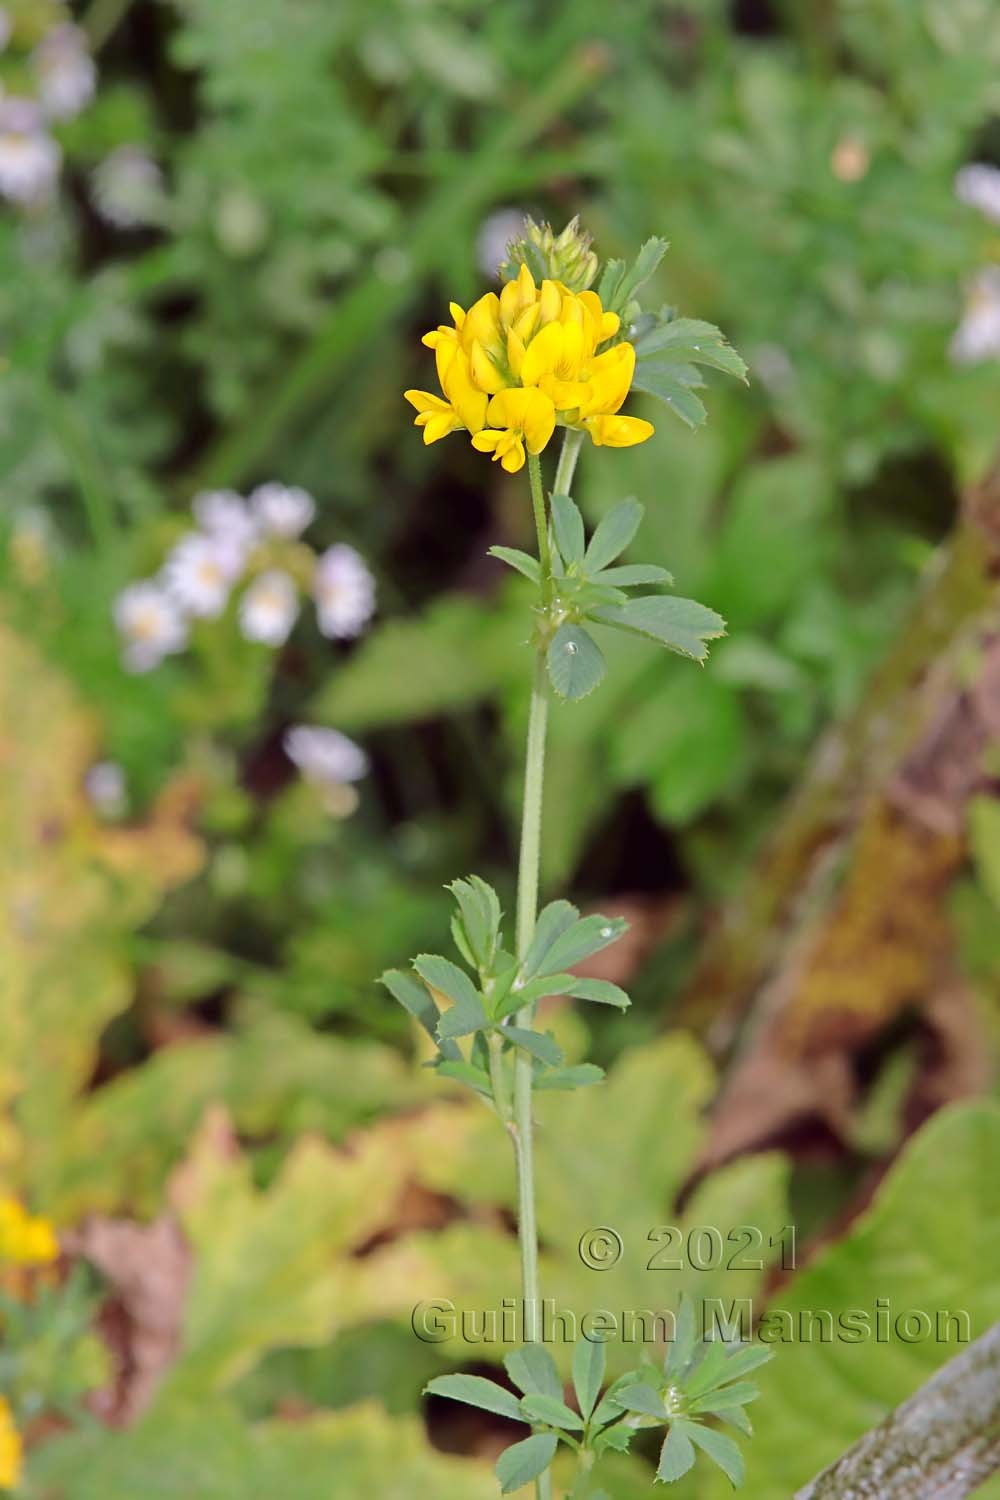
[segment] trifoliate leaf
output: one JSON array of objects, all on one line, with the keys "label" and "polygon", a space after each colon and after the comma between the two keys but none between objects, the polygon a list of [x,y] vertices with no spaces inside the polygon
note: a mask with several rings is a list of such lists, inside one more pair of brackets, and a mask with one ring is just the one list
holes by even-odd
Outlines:
[{"label": "trifoliate leaf", "polygon": [[636,1431],[627,1421],[621,1421],[606,1428],[596,1436],[592,1443],[597,1454],[604,1451],[627,1452]]},{"label": "trifoliate leaf", "polygon": [[437,1032],[438,1041],[443,1042],[449,1038],[456,1038],[469,1035],[480,1030],[488,1024],[487,1018],[478,999],[473,1006],[463,1003],[454,1005],[442,1015]]},{"label": "trifoliate leaf", "polygon": [[684,1430],[680,1422],[675,1421],[671,1426],[661,1449],[656,1478],[663,1482],[673,1482],[680,1478],[693,1467],[696,1455],[691,1439]]},{"label": "trifoliate leaf", "polygon": [[551,499],[551,512],[556,544],[563,560],[567,567],[580,563],[584,555],[585,539],[584,521],[579,509],[570,496],[562,494],[554,494]]},{"label": "trifoliate leaf", "polygon": [[468,975],[456,965],[441,955],[421,954],[413,962],[413,967],[428,987],[443,994],[454,1002],[470,1009],[480,1005],[479,995]]},{"label": "trifoliate leaf", "polygon": [[547,1066],[558,1067],[563,1061],[563,1051],[550,1035],[516,1027],[505,1027],[502,1034],[516,1046]]},{"label": "trifoliate leaf", "polygon": [[725,622],[716,612],[692,600],[666,595],[649,595],[633,599],[620,606],[611,606],[594,611],[591,617],[594,622],[640,634],[657,641],[677,653],[702,662],[708,655],[707,641],[725,634]]},{"label": "trifoliate leaf", "polygon": [[578,979],[573,988],[567,991],[572,997],[593,1002],[612,1005],[622,1010],[629,1008],[631,1002],[625,991],[611,982],[598,979]]},{"label": "trifoliate leaf", "polygon": [[745,1467],[742,1454],[734,1441],[722,1433],[697,1423],[680,1420],[674,1426],[680,1428],[688,1439],[702,1449],[722,1470],[735,1488],[743,1484],[745,1476]]},{"label": "trifoliate leaf", "polygon": [[606,666],[602,652],[588,632],[579,625],[564,623],[556,632],[549,645],[546,659],[550,680],[555,691],[559,696],[570,701],[577,701],[587,696],[605,676]]},{"label": "trifoliate leaf", "polygon": [[[395,969],[384,972],[379,981],[400,1004],[419,1022],[432,1038],[436,1039],[440,1013],[427,988],[410,975]],[[452,1048],[453,1055],[458,1056],[457,1048]],[[448,1052],[442,1048],[447,1057]]]},{"label": "trifoliate leaf", "polygon": [[557,974],[574,966],[617,940],[628,929],[628,924],[623,918],[612,918],[596,913],[576,921],[556,938],[538,964],[539,974]]},{"label": "trifoliate leaf", "polygon": [[632,388],[660,398],[683,421],[690,427],[698,427],[706,420],[707,411],[700,399],[694,395],[689,385],[677,378],[682,368],[650,361],[637,364]]},{"label": "trifoliate leaf", "polygon": [[467,879],[455,879],[448,888],[454,896],[460,910],[462,927],[471,956],[469,961],[481,969],[489,970],[492,966],[498,943],[502,913],[498,896],[488,883],[473,875]]},{"label": "trifoliate leaf", "polygon": [[748,367],[717,327],[701,320],[683,318],[663,319],[662,314],[650,327],[639,334],[635,341],[637,368],[653,357],[659,363],[699,364],[712,367],[745,381]]},{"label": "trifoliate leaf", "polygon": [[545,1393],[559,1400],[562,1396],[562,1383],[551,1355],[541,1343],[530,1343],[506,1356],[503,1363],[511,1380],[523,1394]]},{"label": "trifoliate leaf", "polygon": [[521,1488],[542,1473],[550,1464],[558,1445],[558,1438],[553,1434],[536,1434],[531,1437],[506,1449],[496,1464],[496,1474],[501,1486],[501,1494],[507,1494]]},{"label": "trifoliate leaf", "polygon": [[640,525],[644,512],[643,506],[635,499],[629,498],[614,507],[599,523],[584,554],[584,571],[593,580],[594,574],[605,568],[628,547]]},{"label": "trifoliate leaf", "polygon": [[525,1421],[517,1396],[487,1378],[463,1374],[454,1374],[437,1377],[429,1381],[424,1393],[440,1395],[520,1422]]},{"label": "trifoliate leaf", "polygon": [[540,564],[538,559],[519,549],[496,545],[488,548],[488,555],[495,557],[502,561],[536,584],[540,582]]},{"label": "trifoliate leaf", "polygon": [[646,281],[652,276],[669,248],[669,242],[655,236],[643,244],[634,263],[628,269],[623,261],[613,260],[607,262],[599,287],[598,293],[604,308],[621,313]]},{"label": "trifoliate leaf", "polygon": [[572,1363],[572,1378],[578,1402],[584,1418],[589,1419],[596,1403],[603,1382],[606,1363],[606,1349],[603,1341],[580,1337],[574,1348]]},{"label": "trifoliate leaf", "polygon": [[617,588],[626,588],[634,586],[655,584],[672,585],[674,581],[673,577],[667,570],[655,565],[634,564],[609,567],[589,575],[591,583],[608,585]]},{"label": "trifoliate leaf", "polygon": [[571,1431],[582,1430],[584,1423],[580,1416],[571,1409],[560,1399],[544,1393],[528,1393],[521,1399],[521,1410],[531,1421]]},{"label": "trifoliate leaf", "polygon": [[668,1415],[660,1394],[651,1386],[642,1382],[625,1386],[614,1395],[612,1402],[623,1410],[655,1418],[666,1422]]}]

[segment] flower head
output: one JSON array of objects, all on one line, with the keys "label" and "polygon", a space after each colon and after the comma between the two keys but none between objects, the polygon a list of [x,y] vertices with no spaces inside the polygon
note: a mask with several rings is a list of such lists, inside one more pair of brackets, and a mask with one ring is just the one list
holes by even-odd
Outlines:
[{"label": "flower head", "polygon": [[332,638],[348,638],[358,635],[373,613],[375,604],[375,587],[373,577],[359,554],[350,546],[339,544],[331,547],[317,559],[313,581],[313,592],[316,603],[319,627],[323,634]]},{"label": "flower head", "polygon": [[21,1475],[23,1460],[23,1445],[9,1403],[5,1397],[0,1396],[0,1490],[14,1489],[18,1485]]},{"label": "flower head", "polygon": [[619,315],[605,310],[596,292],[571,290],[563,281],[546,277],[538,285],[527,263],[522,263],[515,279],[508,281],[499,293],[486,293],[468,311],[452,303],[452,325],[442,325],[425,336],[423,342],[434,350],[442,395],[411,389],[404,394],[416,411],[415,425],[422,428],[425,443],[432,443],[456,430],[467,429],[477,450],[490,453],[511,474],[523,467],[526,451],[536,455],[547,445],[557,424],[588,432],[596,445],[627,446],[647,440],[654,430],[648,422],[617,415],[630,389],[635,367],[635,347],[620,338]]},{"label": "flower head", "polygon": [[163,586],[155,580],[145,580],[130,585],[121,592],[115,602],[113,614],[116,624],[125,642],[125,664],[131,671],[140,672],[151,670],[166,656],[182,650],[187,643],[187,628],[182,614]]},{"label": "flower head", "polygon": [[50,30],[36,48],[33,59],[38,78],[38,90],[42,107],[47,116],[54,119],[68,119],[78,115],[93,96],[96,83],[96,68],[88,50],[84,33],[73,24],[63,24]]},{"label": "flower head", "polygon": [[299,487],[270,482],[258,486],[250,495],[250,507],[262,534],[287,539],[299,537],[315,517],[316,509],[315,502],[308,492]]},{"label": "flower head", "polygon": [[229,595],[231,583],[242,567],[243,557],[241,549],[216,536],[192,532],[183,537],[173,548],[164,564],[163,577],[166,590],[180,610],[195,617],[217,618],[225,608]]},{"label": "flower head", "polygon": [[242,633],[246,639],[275,647],[281,647],[288,638],[299,612],[298,594],[294,581],[285,571],[270,569],[258,575],[249,586],[240,601],[239,620]]},{"label": "flower head", "polygon": [[61,161],[61,149],[47,133],[39,110],[31,100],[14,97],[0,98],[0,195],[14,202],[26,204],[34,203],[50,195],[56,183]]},{"label": "flower head", "polygon": [[345,735],[335,729],[301,725],[297,725],[287,731],[283,742],[286,753],[305,777],[322,785],[341,785],[359,780],[368,772],[368,759],[364,751]]}]

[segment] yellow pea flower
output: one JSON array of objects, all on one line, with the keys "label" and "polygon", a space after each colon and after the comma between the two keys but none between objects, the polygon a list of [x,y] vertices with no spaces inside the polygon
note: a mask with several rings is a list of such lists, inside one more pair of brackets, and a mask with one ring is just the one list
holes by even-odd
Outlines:
[{"label": "yellow pea flower", "polygon": [[[499,293],[487,292],[467,309],[451,302],[452,325],[443,324],[423,336],[423,343],[434,350],[441,395],[421,390],[406,390],[405,397],[416,409],[415,421],[428,445],[457,430],[468,430],[478,451],[487,452],[509,472],[517,472],[525,463],[525,448],[535,455],[549,443],[556,424],[588,432],[596,443],[621,446],[643,441],[654,432],[651,424],[631,418],[611,423],[625,400],[634,375],[635,350],[627,341],[608,343],[620,335],[620,318],[604,309],[597,292],[573,289],[551,276],[538,283],[524,261]],[[583,254],[575,238],[569,248]]]},{"label": "yellow pea flower", "polygon": [[0,1396],[0,1490],[13,1489],[20,1480],[23,1461],[23,1444],[14,1420],[10,1406],[6,1398]]},{"label": "yellow pea flower", "polygon": [[503,468],[510,473],[518,472],[525,463],[525,445],[532,454],[540,453],[551,438],[555,423],[555,409],[550,398],[537,389],[513,389],[504,391],[493,397],[489,404],[487,418],[492,425],[472,436],[473,446],[479,451],[492,453],[494,461],[500,461]]}]

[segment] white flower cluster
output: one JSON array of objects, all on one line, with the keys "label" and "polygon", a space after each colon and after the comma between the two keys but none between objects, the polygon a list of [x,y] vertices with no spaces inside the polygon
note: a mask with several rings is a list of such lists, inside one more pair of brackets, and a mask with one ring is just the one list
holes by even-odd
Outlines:
[{"label": "white flower cluster", "polygon": [[[50,123],[74,118],[92,98],[96,84],[96,69],[83,31],[67,22],[55,25],[38,42],[28,60],[34,83],[34,93],[8,96],[0,89],[0,196],[22,205],[34,204],[50,196],[55,187],[61,163],[61,150],[49,131]],[[16,27],[7,11],[0,9],[0,52],[16,39]]]},{"label": "white flower cluster", "polygon": [[[950,354],[955,364],[971,364],[1000,359],[1000,264],[984,266],[967,283],[963,315],[950,343]],[[993,224],[1000,224],[1000,168],[986,163],[972,163],[961,168],[955,177],[954,192],[959,201],[978,210]]]},{"label": "white flower cluster", "polygon": [[[124,662],[131,671],[144,672],[156,666],[164,657],[185,649],[191,619],[216,619],[224,612],[236,587],[243,585],[238,604],[238,625],[245,639],[278,648],[286,642],[300,613],[300,584],[288,567],[288,544],[297,544],[301,555],[296,561],[309,563],[309,550],[298,540],[315,517],[315,501],[304,489],[271,482],[257,487],[247,500],[232,490],[199,493],[192,505],[197,528],[182,536],[168,555],[158,576],[129,585],[117,598],[113,614],[124,644]],[[360,634],[375,608],[375,581],[360,555],[350,546],[338,543],[311,561],[311,586],[320,631],[329,638],[346,639]]]},{"label": "white flower cluster", "polygon": [[116,148],[95,167],[91,175],[92,198],[97,211],[106,222],[119,229],[128,230],[155,223],[160,217],[165,204],[164,181],[160,167],[143,148],[135,145],[123,145]]}]

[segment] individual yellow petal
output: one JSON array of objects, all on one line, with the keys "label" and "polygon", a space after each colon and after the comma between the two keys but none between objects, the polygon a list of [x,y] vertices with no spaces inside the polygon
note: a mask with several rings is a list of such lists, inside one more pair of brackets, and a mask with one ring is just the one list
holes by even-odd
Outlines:
[{"label": "individual yellow petal", "polygon": [[449,303],[449,310],[453,318],[454,323],[457,330],[461,330],[466,316],[465,310],[456,302],[453,301]]},{"label": "individual yellow petal", "polygon": [[603,342],[617,334],[620,330],[621,322],[619,315],[613,312],[602,312],[600,322],[599,342]]},{"label": "individual yellow petal", "polygon": [[481,390],[490,394],[494,394],[505,388],[507,383],[495,364],[490,358],[479,341],[475,339],[470,350],[470,366],[472,379]]},{"label": "individual yellow petal", "polygon": [[519,379],[525,355],[525,344],[514,327],[508,331],[507,340],[507,357],[510,370],[515,379]]},{"label": "individual yellow petal", "polygon": [[411,389],[404,392],[404,399],[414,406],[418,413],[450,410],[449,403],[438,396],[428,392],[415,389]]},{"label": "individual yellow petal", "polygon": [[631,387],[635,364],[635,350],[631,344],[622,343],[597,356],[590,362],[587,383],[587,394],[578,406],[582,417],[599,414],[612,414],[618,411],[626,398]]},{"label": "individual yellow petal", "polygon": [[498,444],[505,436],[505,432],[489,429],[483,429],[472,436],[472,446],[480,452],[492,452],[496,449]]},{"label": "individual yellow petal", "polygon": [[449,408],[446,412],[436,413],[426,413],[417,418],[416,425],[421,426],[423,430],[423,440],[425,445],[429,445],[447,436],[461,426]]},{"label": "individual yellow petal", "polygon": [[562,355],[564,331],[560,323],[554,322],[543,326],[527,346],[520,374],[522,386],[535,386],[547,375],[554,373]]},{"label": "individual yellow petal", "polygon": [[526,264],[522,262],[517,279],[517,284],[519,291],[520,302],[522,309],[528,306],[535,301],[537,294],[536,284],[531,272]]},{"label": "individual yellow petal", "polygon": [[500,457],[501,464],[505,471],[512,474],[517,472],[524,466],[525,460],[524,449],[519,439],[513,443]]},{"label": "individual yellow petal", "polygon": [[583,425],[590,435],[595,445],[619,448],[633,446],[643,442],[653,435],[655,429],[651,423],[642,419],[618,415],[599,415],[589,417],[584,420]]},{"label": "individual yellow petal", "polygon": [[522,425],[522,429],[529,452],[536,455],[543,450],[552,436],[555,424],[555,409],[551,398],[539,390],[531,393],[533,398],[526,412]]},{"label": "individual yellow petal", "polygon": [[565,324],[576,323],[582,325],[587,317],[585,306],[577,296],[571,294],[562,299],[560,314],[560,321]]},{"label": "individual yellow petal", "polygon": [[486,348],[495,347],[500,341],[500,302],[496,293],[490,292],[485,294],[469,309],[463,322],[461,336],[463,347],[468,351],[476,339]]},{"label": "individual yellow petal", "polygon": [[500,321],[502,326],[506,328],[512,326],[522,309],[517,280],[512,280],[505,283],[500,293]]},{"label": "individual yellow petal", "polygon": [[526,344],[534,333],[539,321],[540,304],[536,301],[519,313],[512,326],[521,340]]},{"label": "individual yellow petal", "polygon": [[552,322],[559,318],[562,306],[562,293],[558,283],[550,279],[544,279],[538,297],[539,321],[544,324]]},{"label": "individual yellow petal", "polygon": [[485,425],[488,396],[476,386],[472,379],[469,360],[463,349],[457,349],[442,381],[443,390],[461,422],[473,434]]}]

